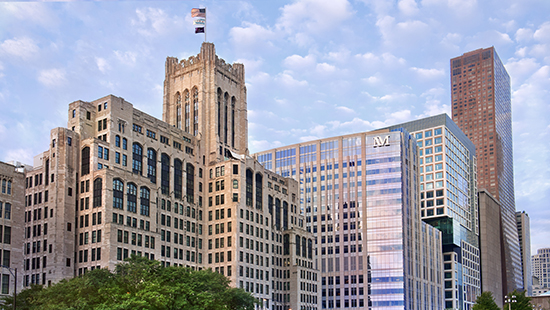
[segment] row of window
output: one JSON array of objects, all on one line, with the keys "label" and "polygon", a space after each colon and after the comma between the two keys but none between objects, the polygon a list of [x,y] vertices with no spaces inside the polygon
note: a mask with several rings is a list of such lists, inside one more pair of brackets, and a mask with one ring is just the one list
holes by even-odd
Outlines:
[{"label": "row of window", "polygon": [[[121,179],[113,179],[113,208],[123,210],[124,208],[123,204],[124,196],[124,185]],[[126,210],[130,212],[137,213],[137,188],[136,184],[132,183],[128,183],[126,193],[127,202],[127,206]],[[150,191],[148,187],[142,186],[140,189],[140,214],[146,216],[150,216]]]},{"label": "row of window", "polygon": [[1,182],[1,193],[4,194],[11,195],[12,193],[12,181],[10,180],[2,179]]},{"label": "row of window", "polygon": [[[78,253],[78,262],[80,263],[84,263],[88,262],[88,258],[90,257],[91,262],[101,260],[101,249],[100,247],[98,248],[92,248],[91,250],[85,249],[87,250],[80,250]],[[92,255],[87,255],[90,253]]]},{"label": "row of window", "polygon": [[[93,230],[91,233],[91,242],[92,244],[101,242],[102,235],[102,231],[100,229],[98,230]],[[84,232],[79,234],[79,244],[80,246],[89,244],[90,239],[89,241],[90,232]]]},{"label": "row of window", "polygon": [[41,192],[40,192],[25,196],[25,207],[34,205],[43,203],[42,202],[42,198],[44,197],[44,202],[48,202],[49,196],[49,192],[47,189],[44,193],[44,195],[42,195],[43,193]]},{"label": "row of window", "polygon": [[[124,225],[124,215],[122,214],[113,213],[112,220],[113,223],[117,224]],[[137,218],[128,216],[126,218],[126,226],[130,227],[137,228],[138,222]],[[149,231],[150,229],[150,222],[143,219],[140,219],[139,224],[139,229],[146,230],[144,231]]]}]

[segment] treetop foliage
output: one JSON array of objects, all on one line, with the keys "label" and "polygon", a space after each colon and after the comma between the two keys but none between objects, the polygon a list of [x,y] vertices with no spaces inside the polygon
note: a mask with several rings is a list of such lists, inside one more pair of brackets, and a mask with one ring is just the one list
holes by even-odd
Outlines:
[{"label": "treetop foliage", "polygon": [[[170,310],[174,309],[199,310],[216,310],[220,309],[237,310],[252,310],[257,301],[242,289],[228,287],[230,282],[225,276],[208,269],[198,271],[182,267],[161,267],[160,262],[136,256],[132,256],[123,263],[118,264],[113,273],[106,269],[95,269],[82,276],[67,280],[63,280],[52,286],[45,288],[38,285],[34,285],[17,295],[17,309],[68,310],[140,310]],[[6,309],[11,309],[13,300],[11,296],[4,299]]]}]

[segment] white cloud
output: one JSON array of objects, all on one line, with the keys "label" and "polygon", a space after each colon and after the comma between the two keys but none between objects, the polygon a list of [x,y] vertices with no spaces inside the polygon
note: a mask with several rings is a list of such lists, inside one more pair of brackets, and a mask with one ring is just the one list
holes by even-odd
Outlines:
[{"label": "white cloud", "polygon": [[517,42],[526,42],[530,41],[533,37],[534,32],[533,31],[532,29],[526,28],[521,28],[517,30],[515,34],[515,38]]},{"label": "white cloud", "polygon": [[535,31],[533,36],[537,41],[542,42],[550,43],[550,22],[545,22]]},{"label": "white cloud", "polygon": [[247,22],[243,22],[243,27],[234,27],[230,29],[229,33],[234,45],[244,50],[249,49],[257,45],[264,45],[263,48],[269,47],[273,47],[274,45],[271,41],[277,37],[275,32],[267,28],[257,24]]},{"label": "white cloud", "polygon": [[316,61],[316,57],[314,55],[310,54],[304,57],[295,54],[290,56],[286,57],[283,63],[286,67],[292,70],[302,70],[306,68],[309,68],[315,65]]},{"label": "white cloud", "polygon": [[277,27],[284,30],[289,33],[295,33],[305,29],[309,32],[316,33],[321,33],[329,29],[337,26],[352,15],[351,6],[347,0],[299,0],[291,4],[288,4],[283,7],[281,16],[277,22]]},{"label": "white cloud", "polygon": [[33,155],[33,150],[26,148],[27,149],[19,148],[17,149],[10,149],[6,151],[6,155],[5,156],[6,160],[4,161],[18,161],[24,163],[33,163],[34,153]]},{"label": "white cloud", "polygon": [[411,70],[415,72],[420,78],[427,79],[436,79],[445,76],[445,71],[442,69],[427,69],[421,68],[411,67]]},{"label": "white cloud", "polygon": [[37,55],[39,51],[38,47],[33,39],[26,37],[20,38],[8,39],[0,44],[0,52],[10,55],[22,58],[28,60],[33,57]]},{"label": "white cloud", "polygon": [[399,10],[405,15],[416,15],[419,11],[417,3],[413,0],[399,0],[398,5]]},{"label": "white cloud", "polygon": [[295,79],[292,76],[290,71],[285,71],[282,73],[278,74],[276,78],[275,79],[281,83],[283,85],[287,87],[303,87],[308,85],[308,83],[305,79],[300,81]]},{"label": "white cloud", "polygon": [[336,67],[333,65],[332,65],[325,63],[318,63],[316,67],[316,71],[321,74],[333,73],[336,71]]},{"label": "white cloud", "polygon": [[122,63],[129,66],[134,66],[136,63],[137,57],[137,53],[132,51],[128,51],[124,52],[116,50],[114,53],[118,60]]},{"label": "white cloud", "polygon": [[38,81],[44,85],[50,87],[59,86],[65,83],[66,82],[66,78],[65,76],[66,74],[64,69],[59,69],[53,68],[55,69],[49,69],[40,71],[38,77]]},{"label": "white cloud", "polygon": [[423,44],[431,32],[429,25],[419,20],[410,20],[396,23],[396,21],[394,17],[388,15],[381,18],[376,22],[376,24],[382,35],[385,44],[392,46],[407,46]]},{"label": "white cloud", "polygon": [[39,2],[4,2],[0,4],[0,10],[7,13],[2,15],[5,17],[9,16],[23,21],[26,23],[37,24],[47,28],[53,27],[57,25],[59,20],[57,16],[50,10],[50,6],[47,4]]},{"label": "white cloud", "polygon": [[157,8],[150,7],[146,8],[139,8],[135,10],[136,18],[131,20],[132,26],[136,27],[138,32],[144,36],[167,35],[171,33],[181,31],[183,28],[184,22],[188,24],[189,20],[178,16],[170,17],[164,10]]},{"label": "white cloud", "polygon": [[280,141],[276,141],[258,140],[250,139],[249,142],[249,146],[251,153],[254,153],[279,147],[283,145]]},{"label": "white cloud", "polygon": [[526,77],[531,75],[541,67],[534,58],[525,58],[517,59],[511,58],[505,65],[506,69],[512,79],[512,85],[516,85],[520,83],[520,81],[523,82]]},{"label": "white cloud", "polygon": [[343,106],[337,106],[336,109],[343,112],[348,113],[355,113],[355,111],[351,108]]},{"label": "white cloud", "polygon": [[99,70],[103,73],[104,73],[111,68],[110,67],[106,59],[99,57],[97,57],[95,58],[96,64]]}]

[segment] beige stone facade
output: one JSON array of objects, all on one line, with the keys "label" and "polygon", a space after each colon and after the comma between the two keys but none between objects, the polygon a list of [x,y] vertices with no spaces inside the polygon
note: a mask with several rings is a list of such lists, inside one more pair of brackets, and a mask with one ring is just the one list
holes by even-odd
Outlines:
[{"label": "beige stone facade", "polygon": [[240,287],[251,293],[262,302],[262,309],[318,309],[318,272],[314,264],[315,256],[313,235],[304,229],[304,217],[297,205],[298,185],[296,181],[278,176],[267,170],[247,154],[246,88],[244,82],[244,67],[240,64],[229,65],[216,56],[213,44],[204,43],[199,54],[181,62],[174,58],[167,58],[163,121],[138,110],[122,98],[110,95],[91,102],[75,101],[69,105],[67,128],[55,128],[50,135],[50,149],[35,158],[34,167],[27,174],[26,202],[25,259],[24,286],[35,283],[48,285],[99,268],[111,268],[133,254],[161,261],[163,266],[185,266],[197,269],[210,268],[229,277],[232,285]]},{"label": "beige stone facade", "polygon": [[19,272],[17,278],[17,291],[20,291],[22,287],[22,266],[21,264],[23,256],[22,248],[23,240],[23,232],[24,226],[19,224],[24,220],[24,205],[25,177],[22,169],[11,164],[0,162],[0,265],[2,265],[0,283],[0,296],[13,294],[15,285],[15,280],[16,268]]}]

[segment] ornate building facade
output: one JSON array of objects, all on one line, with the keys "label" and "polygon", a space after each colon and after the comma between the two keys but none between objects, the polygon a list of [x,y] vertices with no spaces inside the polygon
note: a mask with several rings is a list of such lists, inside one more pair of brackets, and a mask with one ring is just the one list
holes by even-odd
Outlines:
[{"label": "ornate building facade", "polygon": [[91,102],[77,101],[69,105],[67,128],[54,128],[50,134],[50,148],[35,158],[35,165],[27,174],[27,180],[43,175],[45,181],[26,189],[26,217],[24,285],[54,283],[62,279],[77,276],[96,268],[112,268],[129,256],[135,254],[158,260],[165,266],[185,266],[197,269],[211,268],[229,278],[233,286],[241,287],[262,302],[261,309],[317,309],[320,292],[313,235],[306,230],[304,217],[299,207],[298,182],[288,178],[283,178],[265,169],[247,153],[246,89],[243,64],[227,64],[216,56],[213,43],[203,43],[200,54],[181,61],[167,57],[162,121],[136,109],[124,99],[110,95]]}]

